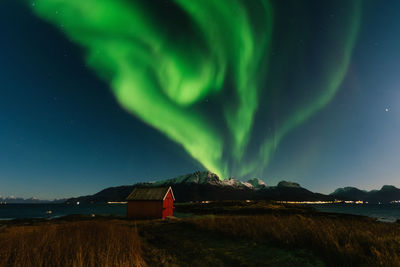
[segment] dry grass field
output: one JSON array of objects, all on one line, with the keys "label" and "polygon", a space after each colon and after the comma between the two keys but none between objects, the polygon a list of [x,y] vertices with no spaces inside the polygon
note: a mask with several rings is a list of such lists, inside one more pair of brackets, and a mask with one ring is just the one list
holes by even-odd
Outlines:
[{"label": "dry grass field", "polygon": [[345,218],[324,216],[312,216],[301,214],[295,215],[272,215],[250,216],[221,216],[202,218],[190,221],[199,228],[225,233],[226,235],[252,239],[256,241],[263,241],[268,240],[271,244],[289,249],[301,248],[308,249],[318,256],[329,266],[400,266],[400,225],[396,224],[375,222],[365,219],[349,216]]},{"label": "dry grass field", "polygon": [[[396,223],[381,223],[365,217],[327,214],[315,212],[305,209],[272,205],[261,208],[259,202],[256,206],[260,214],[247,214],[246,207],[235,204],[235,208],[224,203],[233,214],[225,211],[220,215],[204,215],[171,220],[135,221],[112,218],[83,218],[47,220],[31,222],[12,222],[0,224],[0,266],[291,266],[400,266],[400,225]],[[241,209],[242,214],[237,214],[237,209]],[[254,211],[254,205],[248,205]]]},{"label": "dry grass field", "polygon": [[48,224],[48,223],[32,226],[17,226],[7,227],[0,235],[0,266],[115,266],[147,266],[142,257],[141,242],[136,228],[121,224],[101,221],[86,221],[81,222],[72,222]]}]

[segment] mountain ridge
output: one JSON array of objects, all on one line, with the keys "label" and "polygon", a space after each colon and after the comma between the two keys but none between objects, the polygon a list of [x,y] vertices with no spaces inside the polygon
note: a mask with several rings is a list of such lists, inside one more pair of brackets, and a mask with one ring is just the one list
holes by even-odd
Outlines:
[{"label": "mountain ridge", "polygon": [[370,203],[389,203],[400,200],[400,189],[392,185],[384,185],[378,190],[372,190],[368,191],[359,189],[355,187],[346,187],[337,189],[332,193],[330,195],[336,198],[343,200],[354,201],[358,201],[358,200]]},{"label": "mountain ridge", "polygon": [[4,197],[0,196],[0,203],[18,204],[73,203],[77,202],[88,203],[123,202],[130,193],[135,187],[145,187],[172,186],[178,202],[217,200],[267,200],[290,201],[332,201],[336,200],[347,201],[361,201],[371,203],[391,203],[400,200],[400,189],[392,185],[384,185],[378,190],[362,190],[356,187],[351,186],[338,188],[333,192],[329,194],[323,194],[312,192],[302,187],[298,183],[282,180],[275,186],[268,186],[261,178],[253,178],[246,181],[242,181],[232,178],[222,180],[214,173],[208,171],[198,172],[177,176],[173,178],[151,182],[138,183],[131,185],[126,185],[106,188],[92,195],[89,195],[65,199],[45,200],[41,200],[34,197],[29,198],[13,197],[15,196]]},{"label": "mountain ridge", "polygon": [[0,203],[17,204],[37,204],[56,203],[63,203],[68,199],[62,199],[46,200],[42,200],[35,197],[25,198],[12,196],[4,197],[0,196]]},{"label": "mountain ridge", "polygon": [[124,201],[131,191],[136,187],[147,187],[172,186],[177,202],[228,200],[270,200],[293,201],[332,201],[335,199],[331,196],[312,192],[302,187],[297,183],[286,181],[282,181],[276,186],[269,186],[262,180],[258,178],[249,179],[248,181],[240,181],[233,178],[222,180],[215,174],[207,171],[203,172],[197,172],[178,176],[174,178],[157,181],[124,186],[110,187],[102,190],[96,194],[68,199],[68,203],[78,202],[83,203],[116,202]]}]

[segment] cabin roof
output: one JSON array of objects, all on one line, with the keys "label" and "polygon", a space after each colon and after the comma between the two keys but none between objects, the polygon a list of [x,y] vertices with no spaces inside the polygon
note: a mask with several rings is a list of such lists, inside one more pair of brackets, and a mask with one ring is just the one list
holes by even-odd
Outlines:
[{"label": "cabin roof", "polygon": [[171,191],[171,195],[175,201],[175,198],[171,187],[150,187],[148,188],[135,188],[130,194],[127,198],[126,200],[130,201],[131,200],[159,200],[161,201],[165,199],[169,191]]}]

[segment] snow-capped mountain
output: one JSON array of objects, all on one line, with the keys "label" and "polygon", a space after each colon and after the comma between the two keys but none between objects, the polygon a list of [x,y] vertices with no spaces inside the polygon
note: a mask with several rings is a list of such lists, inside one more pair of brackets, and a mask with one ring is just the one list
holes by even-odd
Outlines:
[{"label": "snow-capped mountain", "polygon": [[65,202],[65,199],[45,200],[41,200],[35,197],[28,198],[24,198],[12,196],[4,197],[0,196],[0,203],[17,204],[27,204],[46,203],[61,203]]},{"label": "snow-capped mountain", "polygon": [[224,180],[220,180],[218,176],[211,172],[207,171],[201,172],[200,171],[193,173],[180,176],[170,179],[154,182],[151,183],[152,185],[157,186],[171,185],[182,184],[195,184],[208,185],[223,186],[227,186],[239,188],[248,188],[257,190],[266,187],[265,182],[257,178],[251,179],[246,182],[241,181],[237,180],[232,177]]},{"label": "snow-capped mountain", "polygon": [[254,178],[247,181],[248,182],[243,182],[243,184],[245,184],[250,187],[256,189],[262,189],[267,187],[266,183],[262,180],[258,178]]}]

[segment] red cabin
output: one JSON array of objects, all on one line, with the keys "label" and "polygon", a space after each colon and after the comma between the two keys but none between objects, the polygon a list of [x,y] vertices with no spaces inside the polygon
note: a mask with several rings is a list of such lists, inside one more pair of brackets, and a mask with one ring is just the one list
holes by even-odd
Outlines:
[{"label": "red cabin", "polygon": [[130,218],[144,219],[163,218],[173,215],[173,203],[175,199],[171,187],[158,187],[156,188],[135,188],[127,198],[128,203],[127,212],[127,217]]}]

